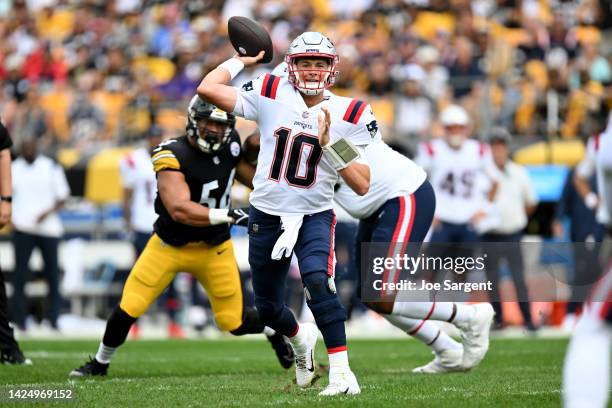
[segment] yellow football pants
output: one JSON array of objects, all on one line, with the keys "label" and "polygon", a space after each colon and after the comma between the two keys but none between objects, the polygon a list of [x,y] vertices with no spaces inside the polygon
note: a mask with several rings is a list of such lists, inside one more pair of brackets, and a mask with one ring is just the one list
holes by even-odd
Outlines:
[{"label": "yellow football pants", "polygon": [[234,254],[232,242],[228,240],[217,246],[213,246],[203,243],[191,243],[181,247],[174,247],[166,244],[154,233],[131,271],[125,284],[120,304],[121,309],[134,318],[140,317],[170,283],[178,272],[189,272],[199,281],[206,291],[212,306],[216,323],[221,330],[230,331],[237,329],[242,323],[243,309],[243,298],[239,273]]}]

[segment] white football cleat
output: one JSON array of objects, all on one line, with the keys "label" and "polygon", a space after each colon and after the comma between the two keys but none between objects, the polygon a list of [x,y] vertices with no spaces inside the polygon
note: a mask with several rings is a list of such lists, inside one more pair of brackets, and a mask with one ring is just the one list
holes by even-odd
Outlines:
[{"label": "white football cleat", "polygon": [[483,359],[487,352],[489,347],[489,334],[495,313],[491,303],[480,303],[474,305],[475,311],[474,317],[469,321],[457,326],[461,331],[462,342],[464,350],[462,364],[464,370],[469,370],[477,365]]},{"label": "white football cleat", "polygon": [[463,358],[463,348],[458,348],[456,349],[448,349],[439,353],[433,352],[434,356],[435,356],[433,360],[427,364],[413,369],[412,373],[437,374],[465,371],[462,364]]},{"label": "white football cleat", "polygon": [[296,381],[298,386],[304,388],[309,387],[312,383],[315,373],[315,369],[316,367],[314,357],[314,351],[318,336],[318,330],[317,326],[311,323],[304,323],[300,325],[300,331],[304,331],[306,351],[300,354],[295,351]]},{"label": "white football cleat", "polygon": [[329,377],[329,385],[324,390],[319,393],[319,396],[351,395],[360,394],[361,391],[359,385],[355,376],[348,366],[344,369],[330,370]]}]

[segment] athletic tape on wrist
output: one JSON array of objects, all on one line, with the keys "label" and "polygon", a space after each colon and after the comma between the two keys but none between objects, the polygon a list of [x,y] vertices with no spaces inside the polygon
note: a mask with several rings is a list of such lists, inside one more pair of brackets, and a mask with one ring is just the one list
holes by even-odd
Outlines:
[{"label": "athletic tape on wrist", "polygon": [[219,65],[218,68],[223,68],[228,71],[232,80],[240,73],[245,66],[243,62],[236,58],[230,58],[224,62]]},{"label": "athletic tape on wrist", "polygon": [[226,209],[209,209],[208,218],[209,216],[209,221],[211,225],[216,225],[220,224],[229,223],[233,221],[233,220],[228,214],[228,210]]}]

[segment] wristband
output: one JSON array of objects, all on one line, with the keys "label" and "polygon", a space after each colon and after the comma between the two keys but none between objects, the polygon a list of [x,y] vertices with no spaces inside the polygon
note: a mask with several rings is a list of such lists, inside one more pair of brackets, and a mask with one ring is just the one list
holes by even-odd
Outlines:
[{"label": "wristband", "polygon": [[349,166],[353,161],[357,160],[360,156],[359,152],[352,142],[343,138],[341,138],[336,141],[329,143],[322,147],[323,151],[330,160],[335,170],[339,171]]},{"label": "wristband", "polygon": [[227,223],[232,223],[233,219],[228,214],[228,209],[209,209],[208,215],[210,224],[213,225],[217,225]]},{"label": "wristband", "polygon": [[586,207],[591,210],[596,208],[599,200],[597,194],[593,192],[590,192],[585,196],[584,201]]},{"label": "wristband", "polygon": [[240,73],[245,66],[243,62],[236,58],[230,58],[224,62],[219,65],[218,68],[222,68],[228,71],[232,80]]},{"label": "wristband", "polygon": [[10,203],[12,202],[12,196],[0,196],[0,201],[4,201]]}]

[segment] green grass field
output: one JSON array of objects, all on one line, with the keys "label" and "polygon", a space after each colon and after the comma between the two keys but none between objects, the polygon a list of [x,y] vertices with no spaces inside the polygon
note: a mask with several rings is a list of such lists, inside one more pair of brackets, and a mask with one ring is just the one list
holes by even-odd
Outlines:
[{"label": "green grass field", "polygon": [[[411,369],[428,361],[431,357],[427,349],[415,341],[389,340],[350,340],[349,349],[352,368],[359,378],[362,389],[362,395],[322,398],[316,394],[327,382],[326,372],[321,371],[322,376],[313,389],[302,391],[293,384],[294,370],[284,371],[279,367],[267,342],[256,340],[176,341],[129,341],[120,349],[111,365],[108,377],[76,381],[73,386],[76,397],[74,405],[65,401],[35,405],[93,407],[189,407],[270,406],[313,407],[317,406],[386,407],[555,407],[560,405],[561,372],[567,340],[547,339],[493,340],[486,360],[472,372],[439,376],[412,375]],[[70,387],[67,375],[70,370],[83,363],[97,348],[97,341],[31,341],[22,341],[22,347],[36,365],[27,367],[0,366],[0,388],[6,396],[7,387],[24,386],[63,388]],[[317,353],[319,362],[327,362],[321,341]],[[0,406],[7,406],[5,399]]]}]

